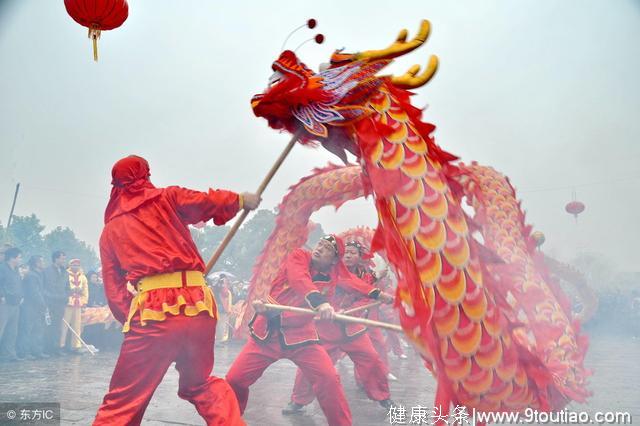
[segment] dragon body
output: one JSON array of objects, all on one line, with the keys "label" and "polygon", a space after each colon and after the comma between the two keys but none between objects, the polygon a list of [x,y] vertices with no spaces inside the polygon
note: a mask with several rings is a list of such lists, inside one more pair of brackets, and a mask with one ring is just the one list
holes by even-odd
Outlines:
[{"label": "dragon body", "polygon": [[[360,175],[361,171],[359,167],[342,168],[337,166],[330,165],[321,169],[315,169],[313,174],[304,178],[290,189],[278,208],[278,214],[274,230],[267,241],[253,271],[247,301],[265,298],[282,262],[291,250],[304,245],[307,240],[309,231],[309,219],[314,212],[325,206],[332,205],[337,208],[347,201],[362,197],[364,193]],[[242,323],[243,327],[239,327],[240,335],[245,330],[253,312],[249,304]]]},{"label": "dragon body", "polygon": [[520,343],[538,356],[549,370],[557,390],[572,399],[582,401],[587,396],[585,380],[589,373],[582,368],[587,341],[585,337],[579,335],[579,324],[573,320],[569,300],[549,273],[548,269],[550,261],[535,251],[536,242],[531,235],[531,227],[526,225],[525,217],[509,179],[492,168],[473,164],[467,166],[461,163],[460,168],[466,172],[460,180],[463,184],[468,201],[476,212],[474,219],[480,226],[485,245],[500,257],[502,263],[490,265],[488,270],[501,280],[496,289],[508,304],[513,315],[512,322],[521,324],[514,332],[514,336]]},{"label": "dragon body", "polygon": [[[395,58],[420,46],[428,36],[429,24],[424,20],[417,36],[408,42],[406,29],[401,32],[394,43],[386,49],[349,54],[335,52],[328,68],[318,73],[311,71],[291,51],[285,51],[273,65],[274,74],[268,89],[251,100],[255,115],[268,119],[270,127],[298,133],[305,144],[319,143],[345,160],[347,150],[358,158],[362,179],[352,179],[354,185],[362,185],[362,194],[372,194],[380,220],[371,246],[384,252],[397,274],[396,305],[404,332],[420,352],[437,379],[436,404],[447,414],[451,403],[485,411],[520,411],[528,407],[544,410],[559,409],[572,399],[580,401],[584,399],[580,346],[567,321],[550,329],[563,328],[562,355],[553,355],[549,336],[538,336],[517,318],[517,306],[527,313],[531,326],[546,323],[538,317],[547,313],[561,315],[562,309],[552,302],[547,311],[528,311],[543,308],[540,304],[532,306],[516,298],[516,308],[500,286],[507,282],[514,298],[521,296],[511,275],[517,268],[499,268],[499,250],[507,240],[499,240],[495,255],[471,236],[474,231],[482,231],[482,224],[468,217],[461,204],[465,191],[472,190],[479,203],[487,200],[470,182],[474,180],[479,188],[486,183],[455,162],[458,158],[440,149],[433,137],[434,126],[422,121],[422,111],[411,105],[409,88],[419,87],[431,78],[437,66],[437,59],[431,58],[425,71],[421,73],[417,64],[401,77],[382,77],[377,74]],[[556,296],[541,283],[541,299],[554,301]],[[573,368],[571,377],[565,364]],[[537,340],[530,341],[530,331]]]}]

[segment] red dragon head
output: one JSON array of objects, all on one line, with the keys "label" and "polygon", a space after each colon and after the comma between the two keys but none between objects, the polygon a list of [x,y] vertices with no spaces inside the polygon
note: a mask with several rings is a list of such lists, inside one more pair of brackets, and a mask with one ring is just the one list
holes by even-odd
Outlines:
[{"label": "red dragon head", "polygon": [[404,89],[420,87],[428,82],[435,73],[438,62],[435,56],[431,57],[425,70],[421,74],[419,65],[412,66],[404,75],[397,77],[386,76],[380,77],[375,75],[396,57],[403,55],[422,45],[430,33],[430,23],[423,19],[418,34],[411,40],[406,42],[408,31],[403,29],[394,42],[388,48],[349,54],[337,51],[332,55],[329,67],[315,74],[291,51],[285,50],[272,65],[274,73],[270,79],[268,88],[261,94],[254,95],[251,102],[255,115],[267,119],[270,127],[277,129],[284,129],[292,133],[300,132],[302,141],[317,140],[328,150],[338,155],[346,164],[345,149],[358,156],[359,152],[349,137],[349,126],[375,111],[367,101],[385,84]]},{"label": "red dragon head", "polygon": [[285,129],[292,132],[296,129],[296,120],[292,111],[298,108],[303,108],[315,104],[327,102],[331,95],[324,90],[321,77],[317,75],[298,59],[295,53],[286,49],[273,64],[272,68],[274,72],[269,80],[269,84],[264,93],[255,95],[251,101],[252,107],[256,116],[266,118],[273,129]]}]

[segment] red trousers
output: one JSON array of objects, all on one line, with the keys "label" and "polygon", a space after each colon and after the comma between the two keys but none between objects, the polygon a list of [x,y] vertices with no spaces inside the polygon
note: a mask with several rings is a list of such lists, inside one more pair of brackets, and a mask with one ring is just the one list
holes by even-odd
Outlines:
[{"label": "red trousers", "polygon": [[[389,365],[388,352],[388,347],[386,343],[386,339],[382,330],[378,328],[370,328],[367,332],[374,348],[378,354],[382,362],[386,369],[387,373],[390,371]],[[354,377],[356,382],[359,386],[364,387],[364,381],[360,373],[360,369],[354,368]],[[369,373],[365,370],[365,376]]]},{"label": "red trousers", "polygon": [[399,335],[399,333],[390,332],[386,334],[388,335],[386,340],[388,346],[389,345],[391,349],[396,356],[399,356],[404,354],[404,352]]},{"label": "red trousers", "polygon": [[388,352],[388,348],[385,336],[383,332],[380,328],[370,328],[368,331],[369,336],[373,345],[384,364],[389,370]]},{"label": "red trousers", "polygon": [[[323,343],[324,347],[334,363],[339,359],[342,352],[346,353],[350,357],[353,362],[357,377],[359,377],[369,398],[376,401],[382,401],[390,398],[389,386],[387,376],[388,371],[374,348],[368,335],[365,333],[348,342]],[[306,373],[298,369],[291,398],[292,402],[302,405],[306,405],[312,402],[316,395],[315,390],[308,381]]]},{"label": "red trousers", "polygon": [[351,413],[338,375],[329,356],[320,344],[311,344],[292,349],[283,349],[280,344],[280,332],[272,332],[271,336],[263,343],[258,343],[251,337],[234,362],[227,374],[226,379],[235,392],[242,412],[246,409],[249,393],[249,388],[263,373],[269,365],[281,359],[288,359],[295,363],[305,374],[311,383],[312,391],[317,395],[320,406],[330,426],[348,426],[352,424]]},{"label": "red trousers", "polygon": [[155,390],[162,380],[171,363],[175,362],[175,367],[179,374],[179,383],[178,396],[194,404],[198,412],[206,421],[208,425],[244,425],[236,398],[232,390],[224,380],[210,375],[212,371],[214,359],[213,349],[215,334],[216,320],[205,313],[193,317],[168,315],[164,321],[148,321],[146,326],[141,326],[135,316],[132,322],[130,331],[126,333],[108,391],[92,425],[139,425],[148,404]]}]

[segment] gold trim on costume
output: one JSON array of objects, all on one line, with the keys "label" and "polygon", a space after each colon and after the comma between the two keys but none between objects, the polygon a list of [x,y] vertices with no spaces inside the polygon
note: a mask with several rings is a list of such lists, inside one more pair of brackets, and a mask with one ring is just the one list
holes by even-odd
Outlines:
[{"label": "gold trim on costume", "polygon": [[[141,279],[137,286],[138,292],[131,303],[128,317],[126,322],[123,326],[123,332],[127,333],[130,329],[130,323],[136,312],[140,312],[140,325],[145,326],[147,320],[158,321],[163,321],[167,314],[175,315],[179,315],[183,306],[185,316],[195,316],[202,312],[208,312],[212,318],[218,318],[217,305],[211,290],[207,285],[202,272],[196,271],[181,271],[171,273],[155,275]],[[163,303],[161,312],[145,307],[148,294],[151,290],[175,288],[202,287],[204,296],[204,300],[196,301],[194,305],[189,305],[183,295],[179,295],[177,299],[177,303],[170,305]]]},{"label": "gold trim on costume", "polygon": [[143,278],[138,282],[137,287],[138,292],[143,292],[163,288],[169,288],[194,287],[206,285],[206,282],[202,272],[196,271],[180,271],[170,273],[155,275]]}]

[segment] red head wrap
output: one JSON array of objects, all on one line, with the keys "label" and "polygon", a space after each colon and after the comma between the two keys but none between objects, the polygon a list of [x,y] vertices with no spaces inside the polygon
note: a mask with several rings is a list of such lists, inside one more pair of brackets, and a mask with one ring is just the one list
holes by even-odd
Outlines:
[{"label": "red head wrap", "polygon": [[112,189],[109,202],[105,211],[105,215],[104,219],[106,223],[115,217],[130,211],[138,207],[147,201],[155,198],[161,194],[161,190],[157,188],[149,181],[150,173],[148,162],[142,157],[132,155],[122,159],[115,163],[112,169]]}]

